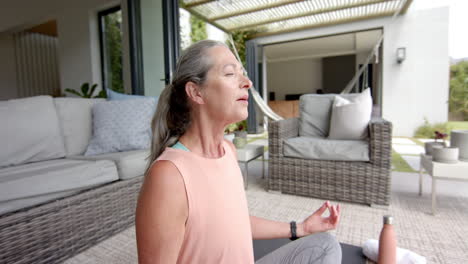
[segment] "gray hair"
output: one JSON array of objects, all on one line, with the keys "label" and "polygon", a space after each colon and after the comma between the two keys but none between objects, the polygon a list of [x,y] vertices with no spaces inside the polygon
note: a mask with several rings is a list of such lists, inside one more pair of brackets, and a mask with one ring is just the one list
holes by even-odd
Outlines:
[{"label": "gray hair", "polygon": [[207,72],[212,68],[212,61],[207,55],[207,51],[211,48],[217,46],[227,46],[222,42],[210,40],[202,40],[192,45],[185,50],[178,60],[171,83],[167,85],[160,95],[157,108],[152,120],[152,140],[150,148],[151,152],[145,174],[146,175],[151,167],[153,162],[161,155],[165,148],[174,145],[177,141],[186,131],[190,124],[191,118],[191,109],[185,89],[186,82],[192,82],[198,85],[203,85],[206,79]]}]

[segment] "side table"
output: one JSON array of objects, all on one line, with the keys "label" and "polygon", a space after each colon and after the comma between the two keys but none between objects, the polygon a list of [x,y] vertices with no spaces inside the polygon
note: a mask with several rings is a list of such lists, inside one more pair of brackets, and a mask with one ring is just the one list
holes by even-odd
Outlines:
[{"label": "side table", "polygon": [[245,167],[245,172],[243,173],[244,179],[245,187],[247,190],[248,184],[248,163],[253,160],[261,156],[262,156],[262,177],[264,177],[264,146],[260,145],[246,145],[241,149],[237,149],[237,159],[239,163],[243,163]]},{"label": "side table", "polygon": [[421,153],[420,158],[419,185],[419,195],[422,196],[422,188],[423,184],[422,180],[423,174],[422,175],[423,169],[432,177],[432,212],[435,216],[436,212],[436,184],[438,180],[466,181],[468,181],[468,162],[464,162],[460,161],[457,163],[452,164],[436,162],[432,161],[432,157]]}]

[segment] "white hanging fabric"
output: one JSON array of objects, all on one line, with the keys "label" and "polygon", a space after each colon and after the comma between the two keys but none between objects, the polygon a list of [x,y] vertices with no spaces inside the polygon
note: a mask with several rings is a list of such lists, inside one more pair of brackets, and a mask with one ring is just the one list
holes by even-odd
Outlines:
[{"label": "white hanging fabric", "polygon": [[[283,120],[283,118],[274,112],[267,104],[263,99],[255,88],[256,87],[251,87],[253,88],[249,89],[250,93],[254,100],[257,105],[263,113],[263,114],[274,121]],[[241,62],[241,60],[238,53],[236,48],[235,47],[233,39],[231,34],[229,34],[229,39],[236,57],[239,62]],[[245,69],[244,70],[244,74],[247,75],[247,73]]]}]

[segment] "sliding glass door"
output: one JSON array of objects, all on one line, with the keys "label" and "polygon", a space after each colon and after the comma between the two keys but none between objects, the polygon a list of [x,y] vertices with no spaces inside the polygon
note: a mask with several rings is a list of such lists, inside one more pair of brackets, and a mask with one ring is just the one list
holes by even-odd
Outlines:
[{"label": "sliding glass door", "polygon": [[170,80],[171,74],[175,67],[175,62],[179,53],[178,8],[178,0],[128,0],[130,52],[131,69],[133,93],[152,96],[158,96]]}]

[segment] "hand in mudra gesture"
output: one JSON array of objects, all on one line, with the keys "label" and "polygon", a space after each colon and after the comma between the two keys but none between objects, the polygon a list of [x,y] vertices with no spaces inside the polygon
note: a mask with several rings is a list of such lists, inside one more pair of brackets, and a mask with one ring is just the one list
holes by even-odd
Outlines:
[{"label": "hand in mudra gesture", "polygon": [[[323,232],[334,229],[338,226],[339,221],[340,217],[340,205],[333,205],[327,200],[322,206],[311,215],[304,220],[300,225],[298,229],[298,236],[304,236],[309,235],[314,233]],[[329,216],[325,217],[322,216],[328,208]]]}]

